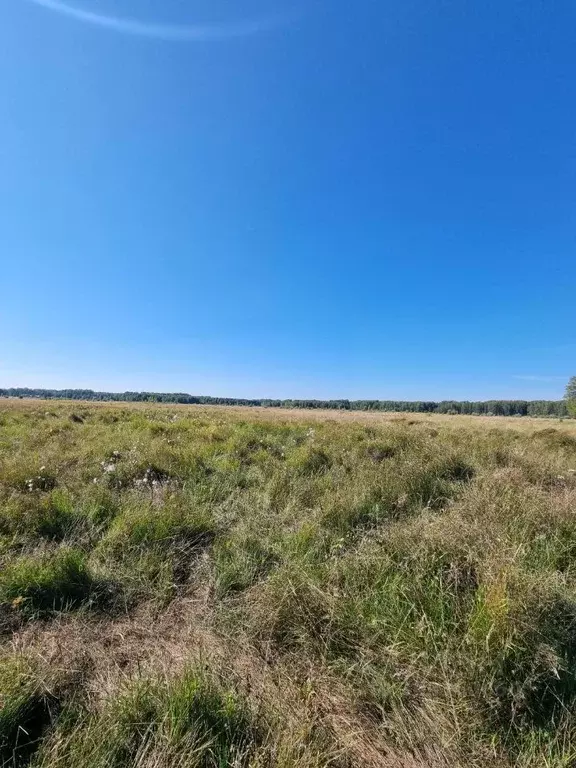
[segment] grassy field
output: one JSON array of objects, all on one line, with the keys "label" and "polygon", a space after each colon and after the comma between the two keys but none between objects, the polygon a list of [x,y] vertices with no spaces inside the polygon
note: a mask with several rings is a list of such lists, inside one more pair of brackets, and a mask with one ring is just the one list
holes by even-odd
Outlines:
[{"label": "grassy field", "polygon": [[576,766],[576,421],[281,411],[254,409],[0,401],[0,765],[42,768],[263,768],[267,766],[417,768],[421,766],[555,768]]}]

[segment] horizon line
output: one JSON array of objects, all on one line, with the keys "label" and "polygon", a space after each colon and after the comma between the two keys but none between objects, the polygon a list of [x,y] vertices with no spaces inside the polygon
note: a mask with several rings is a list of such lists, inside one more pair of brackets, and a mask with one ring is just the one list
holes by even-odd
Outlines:
[{"label": "horizon line", "polygon": [[[58,397],[54,399],[73,399],[58,396],[66,392],[75,393],[90,393],[94,395],[111,396],[120,399],[126,395],[197,398],[198,399],[235,401],[240,403],[263,402],[310,402],[317,403],[324,402],[331,403],[346,402],[351,403],[366,402],[409,403],[413,404],[418,403],[438,404],[443,403],[481,403],[500,402],[513,403],[524,402],[528,403],[545,402],[553,402],[558,403],[564,401],[565,397],[555,399],[549,398],[515,398],[493,397],[475,400],[450,398],[436,399],[425,398],[409,399],[366,397],[359,398],[341,397],[330,398],[312,397],[238,397],[219,395],[196,394],[176,391],[132,390],[115,391],[109,390],[97,390],[87,387],[68,387],[63,389],[44,387],[11,387],[0,387],[0,393],[6,392],[31,393],[52,393]],[[7,397],[21,397],[42,399],[38,395],[30,394],[14,394]]]}]

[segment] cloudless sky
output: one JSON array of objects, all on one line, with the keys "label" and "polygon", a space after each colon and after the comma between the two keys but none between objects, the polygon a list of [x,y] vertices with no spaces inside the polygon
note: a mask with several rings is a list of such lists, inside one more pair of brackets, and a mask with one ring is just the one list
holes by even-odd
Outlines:
[{"label": "cloudless sky", "polygon": [[[28,0],[1,0],[0,11],[0,386],[90,387],[95,389],[177,391],[226,396],[412,399],[560,398],[567,378],[576,373],[576,4],[571,0],[246,0],[69,0],[74,10],[138,22],[150,32],[146,37],[121,24],[107,28]],[[151,24],[194,30],[198,24],[218,25],[205,39],[175,39]]]}]

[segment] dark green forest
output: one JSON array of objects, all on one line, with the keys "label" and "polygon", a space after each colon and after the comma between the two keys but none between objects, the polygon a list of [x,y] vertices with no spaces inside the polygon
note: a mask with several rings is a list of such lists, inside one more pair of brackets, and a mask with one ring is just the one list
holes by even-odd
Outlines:
[{"label": "dark green forest", "polygon": [[570,416],[567,400],[535,400],[439,401],[349,400],[245,399],[191,395],[184,393],[127,392],[120,393],[100,392],[87,389],[67,389],[61,390],[21,388],[0,389],[0,397],[102,401],[221,405],[252,406],[291,408],[350,410],[477,415],[512,416],[542,416],[563,418]]}]

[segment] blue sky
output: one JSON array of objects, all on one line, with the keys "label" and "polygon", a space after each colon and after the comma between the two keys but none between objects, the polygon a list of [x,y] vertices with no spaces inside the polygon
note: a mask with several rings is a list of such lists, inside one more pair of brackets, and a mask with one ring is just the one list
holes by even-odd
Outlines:
[{"label": "blue sky", "polygon": [[346,0],[71,0],[67,10],[55,0],[3,0],[0,9],[0,186],[2,285],[0,308],[0,385],[163,390],[234,396],[463,399],[561,397],[567,377],[576,373],[576,46],[576,4],[562,1]]}]

